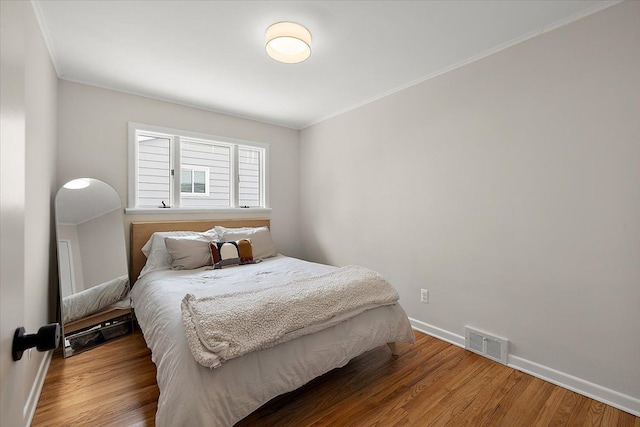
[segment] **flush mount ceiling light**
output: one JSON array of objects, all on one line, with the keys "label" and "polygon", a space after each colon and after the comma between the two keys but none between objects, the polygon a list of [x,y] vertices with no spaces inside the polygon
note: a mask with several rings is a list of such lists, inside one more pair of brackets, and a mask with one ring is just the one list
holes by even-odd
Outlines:
[{"label": "flush mount ceiling light", "polygon": [[63,185],[64,188],[71,189],[80,189],[88,187],[90,184],[90,180],[86,178],[79,178],[81,179],[77,179],[70,181]]},{"label": "flush mount ceiling light", "polygon": [[270,26],[267,30],[265,35],[266,51],[269,56],[277,61],[285,63],[298,63],[307,59],[311,53],[311,34],[306,28],[298,24],[291,22],[280,22]]}]

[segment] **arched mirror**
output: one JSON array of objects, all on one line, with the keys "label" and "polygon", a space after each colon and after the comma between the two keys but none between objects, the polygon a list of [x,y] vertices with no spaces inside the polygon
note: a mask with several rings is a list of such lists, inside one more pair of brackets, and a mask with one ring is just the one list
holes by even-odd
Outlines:
[{"label": "arched mirror", "polygon": [[66,183],[57,193],[55,203],[57,230],[61,315],[64,337],[64,353],[66,357],[94,347],[112,339],[132,332],[132,321],[124,232],[122,203],[118,194],[111,186],[99,180],[90,178],[80,178]]}]

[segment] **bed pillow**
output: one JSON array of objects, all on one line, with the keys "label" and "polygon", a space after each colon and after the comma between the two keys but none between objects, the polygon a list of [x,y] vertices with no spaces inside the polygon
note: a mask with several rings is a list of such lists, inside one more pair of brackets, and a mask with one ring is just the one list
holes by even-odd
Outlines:
[{"label": "bed pillow", "polygon": [[203,233],[191,231],[182,231],[160,232],[153,233],[151,237],[141,250],[147,258],[145,265],[141,271],[139,278],[150,272],[161,269],[169,269],[172,265],[172,260],[171,256],[167,250],[165,242],[165,237],[179,237],[196,239],[204,236],[210,240],[218,240],[220,239],[214,229]]},{"label": "bed pillow", "polygon": [[219,269],[225,267],[237,265],[251,264],[255,263],[253,255],[251,242],[247,239],[240,239],[240,240],[228,242],[219,242],[213,241],[209,243],[210,252],[210,256],[213,262],[214,269]]},{"label": "bed pillow", "polygon": [[166,237],[164,242],[172,260],[171,267],[176,270],[187,270],[194,269],[209,265],[212,265],[211,253],[209,249],[209,244],[211,240],[205,237],[190,238],[178,237]]},{"label": "bed pillow", "polygon": [[250,240],[253,252],[253,257],[256,259],[261,259],[276,256],[277,252],[271,237],[269,229],[266,227],[248,228],[227,228],[216,225],[215,230],[222,241],[236,241],[242,239],[248,239]]}]

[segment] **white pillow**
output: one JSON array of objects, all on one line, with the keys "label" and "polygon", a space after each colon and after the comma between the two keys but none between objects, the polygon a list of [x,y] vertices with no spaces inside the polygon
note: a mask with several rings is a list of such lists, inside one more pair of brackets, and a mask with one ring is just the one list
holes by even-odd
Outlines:
[{"label": "white pillow", "polygon": [[269,229],[266,227],[248,228],[227,228],[220,226],[216,226],[215,230],[221,240],[226,242],[235,241],[242,239],[249,239],[251,243],[253,255],[253,259],[262,259],[275,256],[277,255],[277,251],[272,240]]},{"label": "white pillow", "polygon": [[199,239],[204,237],[210,240],[219,240],[220,238],[213,228],[203,233],[188,231],[155,232],[141,250],[147,258],[145,265],[141,271],[139,278],[150,272],[161,269],[170,269],[172,265],[172,259],[170,254],[167,250],[165,242],[165,237],[178,237]]}]

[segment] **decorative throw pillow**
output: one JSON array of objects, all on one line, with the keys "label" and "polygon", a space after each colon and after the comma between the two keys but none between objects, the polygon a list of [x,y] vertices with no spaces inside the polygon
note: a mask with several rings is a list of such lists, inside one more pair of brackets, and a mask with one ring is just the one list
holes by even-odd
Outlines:
[{"label": "decorative throw pillow", "polygon": [[277,251],[271,237],[270,231],[268,227],[246,228],[227,228],[220,226],[216,226],[215,230],[218,235],[224,241],[235,241],[241,239],[249,239],[251,242],[254,259],[262,259],[275,256],[277,255]]},{"label": "decorative throw pillow", "polygon": [[190,269],[194,269],[213,264],[209,247],[210,240],[203,237],[197,238],[182,238],[166,237],[165,242],[166,248],[170,255],[172,260],[171,267],[176,270]]},{"label": "decorative throw pillow", "polygon": [[218,269],[229,266],[238,265],[251,264],[255,263],[253,256],[251,240],[245,239],[240,239],[240,240],[228,242],[217,242],[213,241],[209,243],[210,255],[213,262],[214,269]]}]

